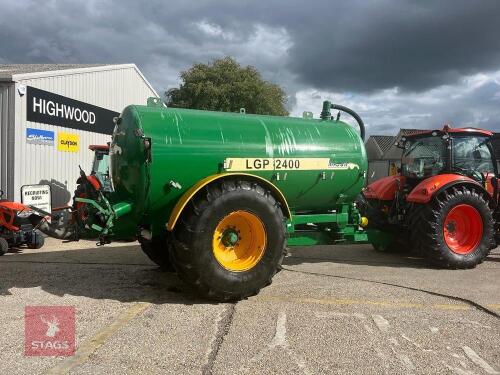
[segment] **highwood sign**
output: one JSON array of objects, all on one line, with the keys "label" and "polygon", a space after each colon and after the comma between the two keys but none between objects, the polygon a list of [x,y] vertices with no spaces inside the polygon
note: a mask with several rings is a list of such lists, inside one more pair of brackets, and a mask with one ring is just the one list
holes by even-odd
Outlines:
[{"label": "highwood sign", "polygon": [[112,134],[114,127],[113,118],[119,116],[118,112],[112,111],[63,96],[28,86],[27,89],[27,120],[30,121],[97,133],[108,134]]}]

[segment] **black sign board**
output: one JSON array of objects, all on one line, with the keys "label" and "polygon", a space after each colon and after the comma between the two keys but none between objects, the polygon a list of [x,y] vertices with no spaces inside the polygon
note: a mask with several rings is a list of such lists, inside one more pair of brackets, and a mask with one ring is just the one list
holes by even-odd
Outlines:
[{"label": "black sign board", "polygon": [[119,116],[118,112],[113,111],[46,91],[27,86],[27,120],[29,121],[42,123],[74,129],[106,134],[112,134],[114,127],[113,118]]}]

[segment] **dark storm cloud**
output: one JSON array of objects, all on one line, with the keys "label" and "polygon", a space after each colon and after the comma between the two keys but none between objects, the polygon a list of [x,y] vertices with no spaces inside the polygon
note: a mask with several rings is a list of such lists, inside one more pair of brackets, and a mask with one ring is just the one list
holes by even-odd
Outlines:
[{"label": "dark storm cloud", "polygon": [[6,1],[2,6],[0,29],[2,44],[0,56],[4,61],[19,62],[109,62],[131,60],[143,66],[156,57],[167,59],[173,67],[186,67],[198,58],[207,60],[234,51],[222,37],[218,43],[218,53],[205,50],[205,44],[214,37],[203,33],[192,24],[204,20],[213,23],[226,32],[232,33],[232,44],[245,43],[255,30],[256,24],[285,28],[292,40],[287,60],[278,62],[280,69],[288,69],[302,85],[326,89],[339,89],[353,91],[373,90],[396,86],[409,90],[420,90],[455,81],[464,75],[496,69],[500,63],[500,2],[491,0],[405,1],[299,1],[192,1],[175,2],[157,1],[140,2],[129,1],[69,1]]},{"label": "dark storm cloud", "polygon": [[498,69],[500,64],[500,2],[496,1],[399,1],[350,1],[348,8],[336,12],[333,5],[331,17],[325,16],[322,23],[318,18],[316,26],[311,23],[309,28],[293,31],[294,46],[291,52],[290,66],[300,77],[302,82],[322,88],[333,88],[354,91],[372,90],[396,86],[409,90],[421,90],[456,81],[464,75]]},{"label": "dark storm cloud", "polygon": [[[51,0],[42,2],[35,0],[3,0],[0,4],[0,63],[136,63],[159,92],[178,84],[179,72],[198,62],[204,62],[226,55],[234,56],[240,63],[255,65],[265,78],[283,85],[290,95],[289,104],[296,115],[307,109],[317,113],[322,99],[339,100],[361,111],[371,128],[371,133],[392,131],[401,126],[412,127],[436,126],[443,121],[452,121],[457,124],[479,124],[499,130],[500,102],[499,85],[500,57],[500,1],[490,0],[416,0],[286,1],[217,0],[150,1],[120,0]],[[471,88],[465,77],[486,75],[477,87]]]}]

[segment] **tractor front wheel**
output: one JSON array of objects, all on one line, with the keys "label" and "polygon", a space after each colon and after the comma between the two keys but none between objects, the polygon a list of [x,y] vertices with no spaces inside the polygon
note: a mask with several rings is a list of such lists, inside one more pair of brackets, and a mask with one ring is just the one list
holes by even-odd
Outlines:
[{"label": "tractor front wheel", "polygon": [[458,269],[472,268],[483,261],[489,253],[494,233],[494,224],[491,210],[485,197],[477,190],[465,186],[453,187],[434,197],[432,201],[421,208],[421,219],[415,222],[416,227],[413,237],[420,251],[436,265],[447,268]]},{"label": "tractor front wheel", "polygon": [[238,300],[258,293],[260,289],[270,284],[273,276],[278,272],[285,253],[285,228],[283,214],[279,204],[272,195],[260,185],[251,181],[239,180],[226,180],[210,184],[193,198],[183,212],[174,232],[175,238],[173,256],[174,266],[180,278],[192,286],[203,296],[213,300],[222,301]]},{"label": "tractor front wheel", "polygon": [[1,256],[5,254],[9,251],[9,244],[5,238],[0,237],[0,256]]},{"label": "tractor front wheel", "polygon": [[29,233],[27,245],[29,249],[39,249],[43,247],[44,245],[45,240],[44,236],[40,230],[36,230]]}]

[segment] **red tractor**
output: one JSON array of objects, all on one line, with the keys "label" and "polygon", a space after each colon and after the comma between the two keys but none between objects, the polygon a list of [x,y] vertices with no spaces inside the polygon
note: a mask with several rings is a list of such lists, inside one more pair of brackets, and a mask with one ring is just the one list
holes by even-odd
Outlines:
[{"label": "red tractor", "polygon": [[22,204],[2,199],[3,191],[0,190],[0,256],[8,252],[10,248],[25,245],[29,248],[34,249],[40,249],[44,244],[44,235],[37,229],[37,225],[42,218],[34,213],[30,207]]},{"label": "red tractor", "polygon": [[[96,198],[91,196],[95,191],[102,190],[106,192],[112,191],[109,173],[109,145],[90,145],[88,149],[94,152],[94,158],[90,175],[81,174],[81,175],[77,180],[77,187],[74,193],[73,202],[73,208],[77,213],[78,219],[85,220],[87,215],[87,210],[84,203],[76,202],[75,198]],[[94,189],[87,189],[89,183]],[[83,181],[85,177],[87,181]]]},{"label": "red tractor", "polygon": [[397,146],[402,149],[401,168],[398,175],[386,177],[376,181],[364,189],[362,198],[358,204],[359,208],[369,219],[369,227],[380,230],[391,235],[392,240],[384,245],[373,245],[378,250],[410,249],[426,257],[436,265],[447,268],[472,268],[483,261],[498,241],[498,219],[499,215],[498,196],[499,191],[497,157],[499,149],[495,144],[499,138],[490,131],[473,128],[452,128],[447,124],[441,130],[435,130],[403,137]]},{"label": "red tractor", "polygon": [[[98,190],[102,188],[105,191],[111,191],[111,185],[109,173],[109,145],[90,145],[88,149],[94,152],[94,158],[90,175],[87,178],[88,182],[92,184],[92,186]],[[81,197],[81,193],[83,193],[83,182],[81,176],[77,181],[77,189],[75,192],[75,196]]]}]

